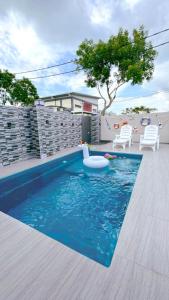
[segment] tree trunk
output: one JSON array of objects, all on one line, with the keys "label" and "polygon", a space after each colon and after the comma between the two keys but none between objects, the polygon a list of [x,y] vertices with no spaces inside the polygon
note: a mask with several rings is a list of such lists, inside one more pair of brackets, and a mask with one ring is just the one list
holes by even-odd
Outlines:
[{"label": "tree trunk", "polygon": [[[109,100],[109,102],[106,106],[106,102],[103,109],[101,112],[101,115],[104,116],[107,109],[111,106],[114,101],[116,97],[116,95],[118,88],[124,84],[124,82],[123,82],[118,85],[117,86],[110,94],[109,88],[107,85],[107,92]],[[110,95],[113,93],[114,91],[114,93],[113,97]]]},{"label": "tree trunk", "polygon": [[101,115],[104,116],[106,111],[112,104],[115,98],[114,96],[109,102],[108,104],[104,106],[103,110],[101,111]]}]

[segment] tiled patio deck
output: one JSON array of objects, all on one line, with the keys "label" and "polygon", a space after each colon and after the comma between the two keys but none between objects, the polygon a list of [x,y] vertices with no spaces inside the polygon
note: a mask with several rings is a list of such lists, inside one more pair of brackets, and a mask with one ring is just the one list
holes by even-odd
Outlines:
[{"label": "tiled patio deck", "polygon": [[[169,145],[161,145],[160,151],[154,153],[150,150],[143,150],[144,154],[132,195],[117,245],[111,266],[110,268],[106,268],[99,264],[85,257],[16,220],[0,212],[0,300],[57,300],[72,300],[76,299],[93,300],[107,299],[114,300],[156,300],[169,300]],[[19,163],[15,169],[13,166],[0,170],[2,176],[9,174],[15,170],[19,170],[40,162],[37,160],[33,162]],[[111,151],[111,144],[93,147],[100,150]],[[138,145],[131,147],[131,152],[138,153]]]}]

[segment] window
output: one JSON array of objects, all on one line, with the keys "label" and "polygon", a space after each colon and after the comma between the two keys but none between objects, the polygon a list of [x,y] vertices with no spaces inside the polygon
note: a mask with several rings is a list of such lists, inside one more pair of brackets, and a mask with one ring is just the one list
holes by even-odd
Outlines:
[{"label": "window", "polygon": [[75,104],[75,108],[81,108],[81,105]]}]

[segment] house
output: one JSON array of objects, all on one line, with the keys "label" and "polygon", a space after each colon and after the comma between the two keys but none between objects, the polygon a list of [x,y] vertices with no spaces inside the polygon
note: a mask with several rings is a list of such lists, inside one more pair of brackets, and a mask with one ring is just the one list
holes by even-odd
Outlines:
[{"label": "house", "polygon": [[68,93],[52,96],[40,98],[43,102],[44,100],[45,106],[51,107],[55,107],[58,111],[63,110],[68,110],[72,112],[72,113],[81,114],[97,114],[98,112],[98,103],[99,97],[84,94],[80,93],[70,92],[72,93]]}]

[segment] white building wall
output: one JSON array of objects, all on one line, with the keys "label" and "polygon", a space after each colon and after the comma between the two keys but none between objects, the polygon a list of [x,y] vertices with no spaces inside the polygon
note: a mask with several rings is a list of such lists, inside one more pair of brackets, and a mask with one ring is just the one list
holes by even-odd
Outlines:
[{"label": "white building wall", "polygon": [[104,141],[112,141],[115,137],[116,134],[119,134],[121,128],[117,129],[114,128],[114,124],[119,124],[119,128],[126,120],[133,128],[133,142],[139,142],[140,134],[144,134],[144,129],[145,127],[141,125],[141,119],[144,118],[150,118],[151,122],[151,124],[159,125],[160,142],[163,143],[169,143],[169,112],[165,112],[167,113],[160,113],[142,114],[138,114],[140,115],[133,114],[129,116],[125,115],[101,116],[101,140]]},{"label": "white building wall", "polygon": [[[65,108],[71,109],[71,99],[63,99],[62,102],[62,106]],[[57,103],[57,102],[56,101],[56,103]]]},{"label": "white building wall", "polygon": [[83,110],[83,102],[78,100],[73,99],[73,111],[76,112],[82,112]]}]

